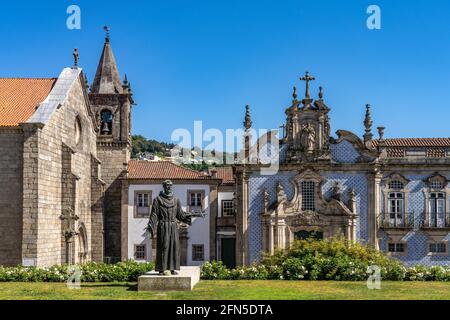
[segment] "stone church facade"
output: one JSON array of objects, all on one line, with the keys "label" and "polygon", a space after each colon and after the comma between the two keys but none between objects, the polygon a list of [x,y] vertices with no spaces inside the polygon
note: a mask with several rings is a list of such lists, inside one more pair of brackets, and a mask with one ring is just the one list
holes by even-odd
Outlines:
[{"label": "stone church facade", "polygon": [[121,192],[120,179],[125,174],[131,151],[131,107],[134,103],[128,81],[120,78],[108,36],[105,43],[94,81],[90,88],[82,69],[78,67],[78,52],[74,53],[75,65],[62,71],[58,78],[43,79],[11,78],[0,78],[0,265],[46,266],[64,263],[80,263],[88,261],[119,261],[121,256]]},{"label": "stone church facade", "polygon": [[[278,248],[286,248],[296,239],[342,237],[349,241],[365,243],[385,252],[409,265],[421,264],[430,265],[448,265],[450,261],[448,242],[450,238],[450,138],[408,138],[384,139],[384,127],[378,127],[378,138],[373,137],[370,105],[366,106],[363,138],[344,130],[338,130],[335,138],[330,134],[330,108],[326,105],[321,87],[318,99],[313,100],[310,95],[309,82],[315,79],[308,74],[300,79],[306,81],[306,92],[303,100],[298,100],[295,88],[292,103],[285,111],[286,121],[277,152],[267,155],[271,142],[265,135],[254,144],[251,143],[252,125],[249,108],[244,123],[246,131],[242,163],[235,166],[234,172],[237,179],[236,258],[238,264],[249,264],[260,259],[262,252],[272,252]],[[268,156],[273,157],[279,164],[279,170],[269,175],[261,170],[268,166],[261,159]]]}]

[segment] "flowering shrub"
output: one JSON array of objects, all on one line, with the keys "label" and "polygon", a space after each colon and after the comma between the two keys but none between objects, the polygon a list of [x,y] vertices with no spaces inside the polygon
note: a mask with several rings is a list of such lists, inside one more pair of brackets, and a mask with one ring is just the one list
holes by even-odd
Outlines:
[{"label": "flowering shrub", "polygon": [[349,244],[343,240],[335,239],[323,240],[319,241],[310,239],[295,242],[291,248],[284,250],[278,250],[272,255],[264,255],[261,263],[237,268],[230,270],[220,262],[206,262],[202,268],[202,279],[209,280],[247,280],[251,279],[270,280],[325,280],[348,281],[365,281],[368,277],[367,268],[372,265],[380,267],[382,279],[396,281],[450,281],[450,267],[437,266],[433,267],[418,266],[412,267],[406,267],[399,260],[392,259],[385,254],[366,245],[354,243]]},{"label": "flowering shrub", "polygon": [[[95,263],[93,262],[85,264],[79,266],[81,270],[81,281],[84,282],[132,282],[136,281],[139,276],[154,269],[154,263],[138,263],[130,260],[130,261],[113,264]],[[16,267],[4,267],[0,266],[0,282],[66,282],[69,276],[68,265],[59,265],[45,268],[25,267],[20,266]]]}]

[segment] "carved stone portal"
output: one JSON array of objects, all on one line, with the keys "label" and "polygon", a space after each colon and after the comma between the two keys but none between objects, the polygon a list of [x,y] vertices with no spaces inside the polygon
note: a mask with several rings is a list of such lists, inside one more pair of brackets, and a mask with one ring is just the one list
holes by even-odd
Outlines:
[{"label": "carved stone portal", "polygon": [[[275,249],[281,249],[288,248],[296,239],[296,234],[301,234],[305,232],[316,232],[325,238],[336,237],[345,237],[346,240],[352,241],[356,241],[356,221],[357,217],[356,208],[354,204],[354,190],[351,191],[352,195],[348,203],[344,203],[340,197],[333,197],[329,199],[324,199],[321,190],[324,178],[314,171],[308,169],[294,177],[291,181],[294,188],[294,197],[289,201],[286,197],[280,183],[277,186],[277,200],[263,210],[261,216],[263,235],[263,251],[273,253]],[[314,210],[302,210],[302,199],[303,195],[302,182],[314,182],[314,193],[308,196],[314,200]]]}]

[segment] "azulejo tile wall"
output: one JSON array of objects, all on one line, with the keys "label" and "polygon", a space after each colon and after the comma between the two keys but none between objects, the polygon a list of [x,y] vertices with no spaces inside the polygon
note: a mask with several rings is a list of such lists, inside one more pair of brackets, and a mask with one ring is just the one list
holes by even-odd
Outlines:
[{"label": "azulejo tile wall", "polygon": [[351,143],[345,140],[337,144],[331,144],[330,147],[330,151],[333,161],[340,163],[356,163],[360,156],[359,152],[355,149]]},{"label": "azulejo tile wall", "polygon": [[[284,188],[288,199],[292,199],[294,195],[294,187],[291,181],[297,172],[287,171],[282,171],[274,175],[268,176],[264,176],[259,173],[255,173],[250,177],[249,184],[250,197],[249,202],[249,248],[250,262],[257,261],[260,259],[260,255],[262,248],[262,235],[260,215],[263,210],[263,191],[266,190],[270,193],[270,202],[276,202],[276,186],[279,181]],[[348,191],[353,188],[356,192],[357,210],[359,214],[357,228],[357,236],[361,242],[366,242],[368,233],[367,228],[367,180],[365,175],[360,173],[345,174],[339,173],[326,173],[322,176],[326,179],[321,189],[325,199],[329,199],[331,196],[332,189],[336,182],[340,183],[342,190],[342,199],[346,204],[348,200]]]},{"label": "azulejo tile wall", "polygon": [[[404,174],[403,176],[409,180],[410,180],[406,186],[409,193],[408,202],[408,211],[414,214],[415,223],[414,224],[414,229],[406,233],[401,239],[402,242],[406,243],[407,250],[405,255],[400,255],[394,256],[408,266],[418,265],[418,264],[430,266],[435,265],[450,265],[450,255],[430,255],[428,252],[428,243],[431,239],[427,233],[420,229],[420,225],[425,209],[425,200],[424,189],[426,186],[424,180],[430,175],[420,174]],[[390,240],[388,235],[384,231],[380,231],[379,234],[380,246],[380,250],[387,251],[387,245]],[[448,234],[442,238],[443,241],[450,241],[450,233],[446,233]],[[447,199],[447,212],[450,207],[450,199]],[[381,209],[384,205],[384,200],[381,196]]]},{"label": "azulejo tile wall", "polygon": [[250,262],[257,261],[260,259],[260,254],[262,250],[262,234],[260,216],[263,210],[263,193],[266,189],[270,195],[270,201],[271,203],[276,201],[276,187],[279,181],[283,186],[288,199],[292,199],[294,195],[294,186],[290,180],[295,176],[296,172],[288,171],[281,171],[274,175],[268,175],[264,176],[259,173],[253,173],[249,180],[249,212],[248,210],[249,220],[248,226],[249,230],[249,254]]}]

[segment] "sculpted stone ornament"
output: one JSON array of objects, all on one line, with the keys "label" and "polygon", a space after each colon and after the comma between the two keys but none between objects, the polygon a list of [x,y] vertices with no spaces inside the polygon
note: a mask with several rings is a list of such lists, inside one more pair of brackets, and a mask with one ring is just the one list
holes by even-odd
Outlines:
[{"label": "sculpted stone ornament", "polygon": [[151,213],[147,229],[153,239],[156,235],[157,246],[156,251],[156,262],[155,269],[161,275],[175,275],[180,268],[180,249],[179,232],[177,226],[177,221],[191,225],[193,217],[205,217],[205,213],[187,213],[182,210],[180,200],[173,195],[172,189],[173,181],[167,180],[163,182],[164,190],[160,192],[159,196],[154,199]]},{"label": "sculpted stone ornament", "polygon": [[302,144],[305,149],[308,153],[312,153],[314,151],[315,145],[315,131],[311,123],[308,123],[302,127]]},{"label": "sculpted stone ornament", "polygon": [[265,189],[263,193],[263,201],[264,213],[268,213],[267,212],[269,208],[270,200],[270,196],[267,190]]},{"label": "sculpted stone ornament", "polygon": [[278,183],[277,186],[277,201],[279,204],[285,201],[287,201],[287,197],[284,190],[283,185],[282,187],[281,183]]},{"label": "sculpted stone ornament", "polygon": [[341,188],[341,186],[339,182],[336,182],[333,187],[332,192],[332,198],[339,201],[341,200],[342,193]]}]

